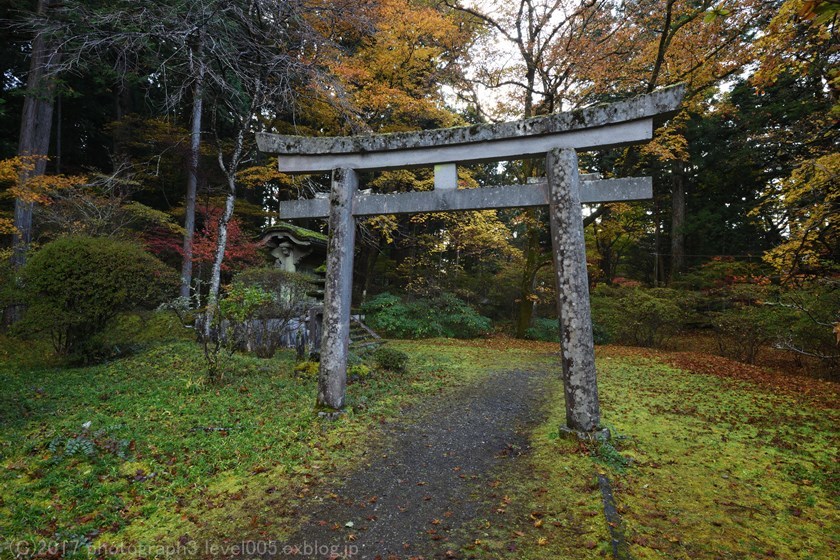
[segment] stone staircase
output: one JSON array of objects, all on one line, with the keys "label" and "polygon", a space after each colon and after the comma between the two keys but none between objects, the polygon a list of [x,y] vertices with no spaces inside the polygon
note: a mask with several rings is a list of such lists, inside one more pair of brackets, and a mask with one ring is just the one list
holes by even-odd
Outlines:
[{"label": "stone staircase", "polygon": [[350,348],[356,351],[363,349],[373,349],[385,343],[378,334],[362,322],[360,315],[351,315],[350,326]]}]

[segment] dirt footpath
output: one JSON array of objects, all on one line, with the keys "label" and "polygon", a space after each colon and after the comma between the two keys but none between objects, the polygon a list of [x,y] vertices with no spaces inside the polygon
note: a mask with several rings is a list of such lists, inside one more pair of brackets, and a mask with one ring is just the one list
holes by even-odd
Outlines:
[{"label": "dirt footpath", "polygon": [[310,520],[287,543],[299,548],[299,558],[363,558],[367,559],[454,558],[463,540],[470,539],[469,522],[489,514],[487,502],[482,499],[497,471],[504,470],[528,449],[526,429],[543,420],[550,372],[523,371],[493,372],[478,383],[424,404],[415,404],[385,430],[385,435],[366,460],[340,487],[327,489],[299,513]]}]

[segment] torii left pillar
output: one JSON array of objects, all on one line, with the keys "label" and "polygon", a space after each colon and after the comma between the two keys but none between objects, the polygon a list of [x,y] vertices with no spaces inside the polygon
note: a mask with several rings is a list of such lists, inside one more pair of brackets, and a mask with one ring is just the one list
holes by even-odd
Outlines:
[{"label": "torii left pillar", "polygon": [[349,341],[349,331],[351,306],[355,233],[355,219],[353,215],[353,202],[358,183],[358,177],[355,170],[348,168],[337,168],[332,171],[328,225],[329,229],[321,354],[319,371],[317,405],[321,408],[337,411],[344,407],[346,390],[346,369]]}]

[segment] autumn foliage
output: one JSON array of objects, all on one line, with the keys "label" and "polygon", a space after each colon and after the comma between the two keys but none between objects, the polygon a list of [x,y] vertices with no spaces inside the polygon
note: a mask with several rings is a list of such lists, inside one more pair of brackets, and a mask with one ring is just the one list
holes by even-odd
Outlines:
[{"label": "autumn foliage", "polygon": [[[259,251],[259,246],[244,233],[239,219],[234,216],[228,224],[227,241],[222,270],[227,273],[238,271],[250,266],[256,266],[264,263],[264,257]],[[193,261],[197,264],[212,265],[216,249],[218,236],[218,225],[222,210],[214,207],[205,207],[198,210],[203,220],[203,226],[197,231],[193,247]]]},{"label": "autumn foliage", "polygon": [[[6,186],[3,196],[20,200],[27,203],[34,203],[48,206],[52,201],[51,195],[59,191],[87,183],[87,178],[82,176],[48,175],[39,175],[33,174],[37,163],[46,159],[46,156],[18,156],[0,160],[0,186]],[[0,234],[13,234],[16,230],[13,221],[5,216],[0,216]]]}]

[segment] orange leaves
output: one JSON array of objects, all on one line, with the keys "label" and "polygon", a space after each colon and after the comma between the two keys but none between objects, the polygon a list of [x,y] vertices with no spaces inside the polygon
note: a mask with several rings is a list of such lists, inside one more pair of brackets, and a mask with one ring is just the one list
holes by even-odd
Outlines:
[{"label": "orange leaves", "polygon": [[344,82],[355,103],[361,110],[368,125],[378,131],[414,130],[422,126],[423,122],[431,121],[437,126],[452,126],[455,116],[442,108],[440,87],[449,68],[448,63],[466,45],[466,38],[453,18],[433,8],[405,0],[384,0],[376,4],[373,16],[375,30],[361,39],[357,49],[352,55],[339,60],[332,69]]},{"label": "orange leaves", "polygon": [[59,190],[81,185],[87,182],[87,178],[80,176],[48,175],[38,174],[38,165],[46,162],[46,156],[18,156],[0,161],[0,184],[10,184],[5,194],[12,197],[25,202],[45,205],[51,202],[51,194]]},{"label": "orange leaves", "polygon": [[82,185],[87,182],[87,178],[82,176],[44,175],[39,175],[27,179],[22,183],[10,188],[7,193],[16,198],[29,202],[33,202],[38,204],[47,205],[51,203],[50,195],[54,192]]},{"label": "orange leaves", "polygon": [[[81,176],[45,175],[41,174],[47,160],[47,156],[17,156],[0,161],[0,187],[7,187],[3,195],[28,203],[47,205],[52,202],[51,195],[59,191],[87,183],[87,178]],[[14,234],[18,232],[12,219],[3,217],[0,221],[0,234]]]}]

